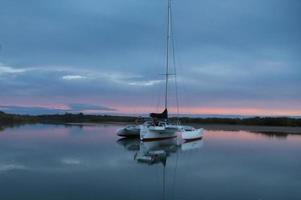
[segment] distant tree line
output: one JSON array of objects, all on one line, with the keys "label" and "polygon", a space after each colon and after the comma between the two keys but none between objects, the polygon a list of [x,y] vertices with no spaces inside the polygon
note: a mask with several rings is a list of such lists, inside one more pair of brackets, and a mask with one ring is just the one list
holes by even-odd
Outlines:
[{"label": "distant tree line", "polygon": [[128,123],[134,122],[138,118],[134,117],[121,116],[99,115],[84,115],[83,113],[75,114],[67,113],[63,114],[47,115],[40,115],[34,116],[30,115],[26,115],[8,114],[1,111],[0,112],[0,125],[4,126],[16,124],[42,123],[50,124],[75,123],[91,123],[112,122],[130,122]]},{"label": "distant tree line", "polygon": [[190,118],[184,117],[186,118],[180,118],[181,123],[189,123],[210,124],[219,124],[240,125],[248,125],[267,126],[290,126],[294,127],[301,126],[301,118],[280,117],[261,117],[241,118]]},{"label": "distant tree line", "polygon": [[[24,115],[8,114],[0,111],[0,128],[6,126],[20,125],[24,124],[35,123],[56,124],[77,123],[91,123],[114,122],[122,122],[133,123],[137,121],[137,117],[120,116],[102,115],[86,115],[82,113],[76,114],[67,113],[63,114],[51,115],[37,115],[39,116]],[[286,126],[301,127],[301,118],[279,117],[263,117],[241,118],[195,118],[183,117],[178,119],[184,124],[190,123],[205,124],[218,124],[241,125],[248,125],[271,126]],[[177,120],[175,117],[170,120]]]},{"label": "distant tree line", "polygon": [[33,116],[26,115],[22,115],[8,114],[1,111],[0,112],[0,126],[7,125],[19,124],[26,123],[32,123],[37,122],[37,118]]}]

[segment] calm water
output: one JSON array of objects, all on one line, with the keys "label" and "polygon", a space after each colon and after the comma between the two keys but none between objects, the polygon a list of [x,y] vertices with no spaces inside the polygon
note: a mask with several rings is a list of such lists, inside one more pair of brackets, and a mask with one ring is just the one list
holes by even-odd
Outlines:
[{"label": "calm water", "polygon": [[207,131],[203,140],[190,143],[182,144],[175,140],[168,140],[159,142],[141,143],[136,140],[121,140],[115,135],[115,131],[119,126],[111,125],[72,127],[45,125],[32,125],[16,128],[11,128],[0,132],[0,200],[18,200],[22,199],[39,200],[61,200],[128,199],[132,200],[139,199],[202,199],[206,200],[217,199],[242,199],[301,200],[301,136],[271,137],[265,135],[241,131],[237,132],[225,131]]}]

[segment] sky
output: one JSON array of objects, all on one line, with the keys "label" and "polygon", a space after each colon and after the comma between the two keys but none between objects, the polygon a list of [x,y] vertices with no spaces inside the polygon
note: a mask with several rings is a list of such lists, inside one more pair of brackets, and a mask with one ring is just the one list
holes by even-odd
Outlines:
[{"label": "sky", "polygon": [[[161,111],[163,106],[164,77],[160,74],[164,73],[166,21],[166,0],[54,0],[50,1],[30,0],[0,0],[0,110],[11,113],[32,114],[48,114],[70,112],[128,114],[137,114]],[[172,0],[175,46],[180,113],[191,114],[301,116],[301,25],[301,1],[295,0]],[[171,112],[176,112],[175,84],[170,84],[169,106]]]}]

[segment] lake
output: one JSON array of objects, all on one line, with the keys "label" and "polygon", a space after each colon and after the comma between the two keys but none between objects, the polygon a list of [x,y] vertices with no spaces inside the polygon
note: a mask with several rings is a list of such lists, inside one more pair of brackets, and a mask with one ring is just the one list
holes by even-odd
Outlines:
[{"label": "lake", "polygon": [[186,143],[176,139],[144,143],[134,139],[121,139],[115,135],[116,129],[122,127],[118,125],[77,126],[49,125],[26,125],[20,127],[8,128],[0,132],[0,200],[18,200],[22,199],[39,200],[62,200],[127,199],[131,200],[152,199],[176,199],[181,200],[186,199],[211,200],[216,199],[249,200],[289,200],[301,200],[301,135],[286,135],[278,137],[271,135],[241,131],[206,130],[203,140]]}]

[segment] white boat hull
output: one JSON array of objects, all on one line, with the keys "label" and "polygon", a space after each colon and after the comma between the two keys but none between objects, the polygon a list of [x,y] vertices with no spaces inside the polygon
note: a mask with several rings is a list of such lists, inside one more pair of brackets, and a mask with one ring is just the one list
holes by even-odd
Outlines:
[{"label": "white boat hull", "polygon": [[132,125],[125,127],[117,130],[117,135],[121,137],[135,137],[139,138],[140,132],[140,126],[138,125]]},{"label": "white boat hull", "polygon": [[181,131],[182,139],[187,140],[194,140],[201,139],[203,136],[203,131],[204,133],[203,129],[197,129],[193,130],[185,131],[186,130]]},{"label": "white boat hull", "polygon": [[177,131],[179,130],[173,127],[165,127],[151,126],[147,126],[141,125],[140,130],[140,138],[142,141],[145,140],[150,140],[165,139],[170,138],[177,137]]}]

